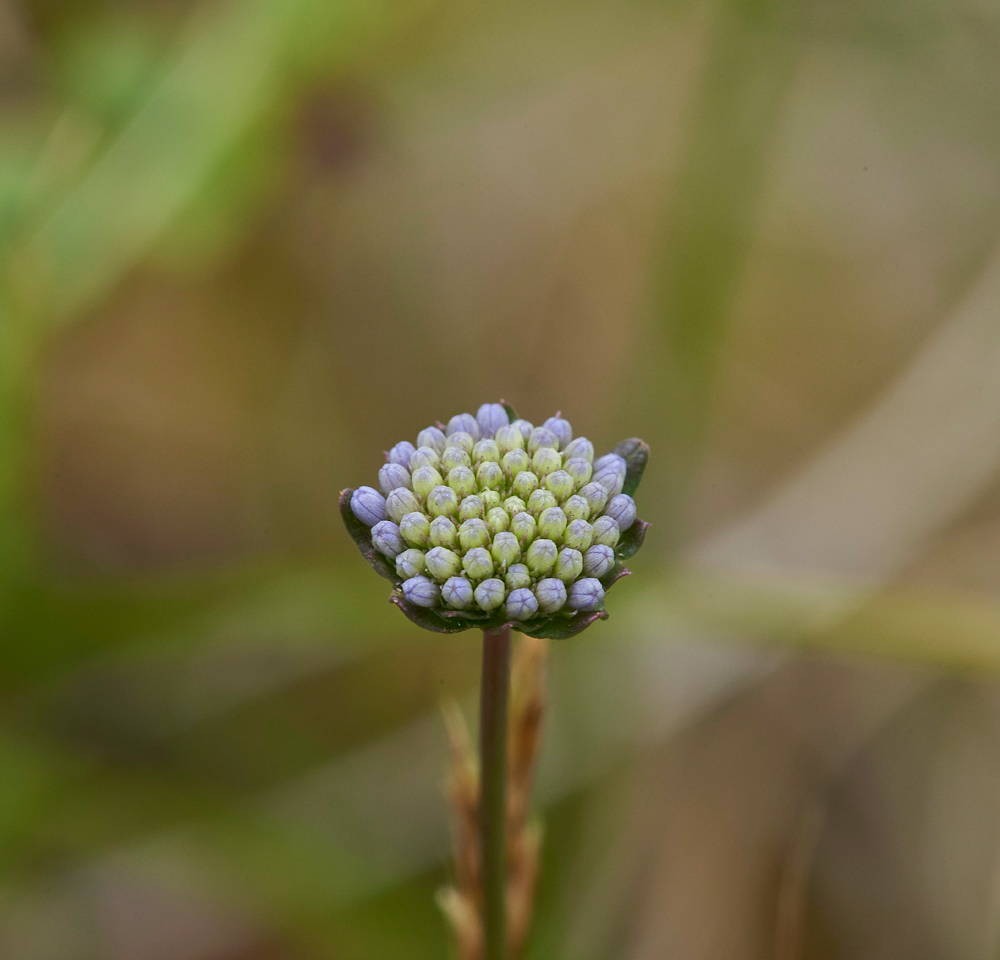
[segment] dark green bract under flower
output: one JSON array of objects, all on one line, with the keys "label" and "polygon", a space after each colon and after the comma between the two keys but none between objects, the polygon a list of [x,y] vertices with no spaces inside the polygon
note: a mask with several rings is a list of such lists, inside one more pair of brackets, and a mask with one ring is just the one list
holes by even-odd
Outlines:
[{"label": "dark green bract under flower", "polygon": [[604,598],[611,585],[629,573],[623,563],[641,547],[648,524],[637,517],[634,495],[649,457],[649,447],[640,439],[625,440],[609,453],[594,460],[594,447],[585,437],[574,438],[571,424],[558,414],[538,427],[518,418],[507,404],[483,404],[476,416],[461,414],[420,432],[415,444],[405,440],[394,445],[378,475],[378,486],[341,490],[339,508],[350,535],[376,571],[394,583],[391,599],[414,623],[433,631],[451,633],[473,628],[493,631],[507,625],[538,638],[568,638],[607,615]]}]

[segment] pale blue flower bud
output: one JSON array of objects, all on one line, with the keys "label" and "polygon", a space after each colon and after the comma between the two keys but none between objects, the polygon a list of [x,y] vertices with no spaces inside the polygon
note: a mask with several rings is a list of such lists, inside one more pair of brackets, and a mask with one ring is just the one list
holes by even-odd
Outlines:
[{"label": "pale blue flower bud", "polygon": [[440,590],[434,582],[425,576],[417,575],[403,582],[402,589],[405,599],[412,605],[429,608],[437,605],[440,595]]},{"label": "pale blue flower bud", "polygon": [[591,512],[590,503],[582,496],[578,494],[574,494],[563,503],[562,508],[569,521],[581,519],[588,520]]},{"label": "pale blue flower bud", "polygon": [[431,467],[425,466],[417,469],[412,476],[412,489],[420,497],[426,498],[435,487],[442,484],[443,480],[441,474],[435,469]]},{"label": "pale blue flower bud", "polygon": [[501,467],[498,463],[488,461],[481,463],[476,472],[476,478],[478,482],[480,490],[485,489],[497,490],[503,485],[504,481],[503,471]]},{"label": "pale blue flower bud", "polygon": [[456,466],[449,471],[447,481],[449,487],[454,490],[457,496],[461,499],[475,494],[478,488],[475,475],[469,467],[461,466]]},{"label": "pale blue flower bud", "polygon": [[468,551],[462,559],[462,565],[468,577],[474,581],[479,581],[492,576],[494,571],[494,563],[490,554],[485,548],[477,547]]},{"label": "pale blue flower bud", "polygon": [[569,523],[563,536],[563,545],[584,552],[592,545],[593,528],[586,520],[576,519]]},{"label": "pale blue flower bud", "polygon": [[428,574],[438,581],[443,582],[450,578],[459,574],[461,567],[461,561],[457,553],[447,548],[441,547],[433,547],[425,556],[425,564]]},{"label": "pale blue flower bud", "polygon": [[574,489],[579,490],[591,480],[593,471],[591,465],[586,459],[579,457],[574,457],[566,460],[563,468],[572,478],[574,482]]},{"label": "pale blue flower bud", "polygon": [[560,579],[548,578],[540,581],[535,587],[534,593],[537,600],[539,609],[544,613],[549,614],[555,613],[563,607],[567,599],[567,591],[565,585]]},{"label": "pale blue flower bud", "polygon": [[449,471],[458,466],[471,467],[471,457],[465,450],[458,446],[451,445],[447,447],[440,459],[442,470]]},{"label": "pale blue flower bud", "polygon": [[491,439],[485,439],[477,442],[473,449],[472,458],[473,464],[478,466],[480,463],[488,461],[493,462],[500,462],[501,458],[499,448],[495,440]]},{"label": "pale blue flower bud", "polygon": [[402,517],[399,523],[401,534],[406,542],[413,547],[424,548],[429,544],[430,530],[430,522],[424,514],[419,512],[410,512]]},{"label": "pale blue flower bud", "polygon": [[572,439],[573,435],[572,428],[569,422],[558,415],[547,419],[543,426],[548,429],[558,438],[560,449],[564,449]]},{"label": "pale blue flower bud", "polygon": [[588,502],[590,509],[590,516],[598,516],[604,508],[608,499],[608,493],[600,483],[592,482],[585,485],[580,491],[580,495]]},{"label": "pale blue flower bud", "polygon": [[424,553],[418,549],[413,548],[402,551],[396,558],[396,574],[403,579],[408,579],[424,573],[426,568]]},{"label": "pale blue flower bud", "polygon": [[549,474],[545,477],[544,484],[545,488],[554,494],[557,500],[561,502],[573,494],[574,488],[574,481],[571,475],[567,471],[559,469]]},{"label": "pale blue flower bud", "polygon": [[441,463],[439,453],[433,448],[429,446],[421,446],[411,455],[410,462],[410,471],[414,471],[423,466],[428,466],[440,471]]},{"label": "pale blue flower bud", "polygon": [[515,515],[511,521],[510,531],[517,539],[522,548],[526,548],[528,544],[532,542],[536,535],[536,521],[528,512],[522,512]]},{"label": "pale blue flower bud", "polygon": [[502,462],[503,470],[507,477],[512,480],[517,477],[520,473],[531,469],[531,459],[525,451],[521,450],[513,450],[504,455]]},{"label": "pale blue flower bud", "polygon": [[594,448],[592,443],[587,439],[583,437],[579,437],[572,440],[562,448],[564,454],[567,459],[574,458],[582,458],[592,464],[594,457]]},{"label": "pale blue flower bud", "polygon": [[485,510],[481,498],[474,495],[465,497],[461,502],[459,513],[459,520],[463,521],[471,519],[483,519],[485,515]]},{"label": "pale blue flower bud", "polygon": [[555,565],[558,554],[557,545],[550,539],[536,539],[530,545],[525,554],[525,562],[532,575],[538,577],[548,574]]},{"label": "pale blue flower bud", "polygon": [[428,447],[433,449],[439,457],[447,446],[445,434],[437,427],[432,426],[423,430],[418,434],[417,441],[417,448]]},{"label": "pale blue flower bud", "polygon": [[386,501],[386,512],[392,521],[399,524],[404,516],[410,513],[420,511],[420,503],[414,493],[408,489],[400,487],[390,493]]},{"label": "pale blue flower bud", "polygon": [[592,578],[582,578],[573,583],[569,591],[568,604],[571,608],[581,611],[586,611],[596,609],[604,599],[604,589],[599,580]]},{"label": "pale blue flower bud", "polygon": [[538,488],[539,482],[538,478],[533,472],[525,471],[516,475],[513,482],[512,487],[513,493],[522,499],[527,499]]},{"label": "pale blue flower bud", "polygon": [[519,428],[512,424],[500,428],[497,432],[494,438],[502,455],[514,450],[524,450],[525,446],[525,439]]},{"label": "pale blue flower bud", "polygon": [[593,543],[605,545],[613,549],[618,543],[620,536],[620,532],[617,520],[611,517],[605,516],[601,516],[596,519],[593,524]]},{"label": "pale blue flower bud", "polygon": [[495,535],[508,530],[510,525],[510,518],[506,510],[501,507],[496,507],[489,511],[486,522],[491,534]]},{"label": "pale blue flower bud", "polygon": [[491,550],[491,555],[500,569],[504,570],[520,558],[520,550],[517,539],[511,532],[499,532],[494,538]]},{"label": "pale blue flower bud", "polygon": [[433,517],[443,516],[456,517],[458,512],[459,502],[457,494],[447,486],[440,485],[435,487],[427,497],[426,503],[427,513]]},{"label": "pale blue flower bud", "polygon": [[624,532],[632,526],[637,516],[636,506],[633,499],[628,495],[621,493],[614,497],[606,508],[605,515],[613,517],[617,521],[620,531]]},{"label": "pale blue flower bud", "polygon": [[476,547],[484,547],[490,543],[490,533],[484,521],[479,519],[470,519],[465,521],[460,525],[458,533],[460,547],[464,552]]},{"label": "pale blue flower bud", "polygon": [[566,547],[559,552],[554,569],[554,575],[566,583],[571,583],[579,577],[583,570],[583,554],[578,550]]},{"label": "pale blue flower bud", "polygon": [[531,586],[531,576],[526,565],[520,563],[516,563],[508,567],[504,580],[508,590],[512,590]]},{"label": "pale blue flower bud", "polygon": [[447,436],[450,437],[461,432],[469,435],[472,440],[478,440],[482,436],[478,422],[471,414],[465,413],[456,415],[451,418],[445,431]]},{"label": "pale blue flower bud", "polygon": [[479,494],[484,506],[484,510],[488,513],[490,510],[500,506],[501,502],[501,498],[499,492],[493,489],[481,489]]},{"label": "pale blue flower bud", "polygon": [[548,448],[558,451],[559,443],[558,437],[550,430],[545,427],[537,427],[532,430],[528,440],[528,452],[533,456],[539,449]]},{"label": "pale blue flower bud", "polygon": [[383,520],[376,524],[371,531],[372,543],[379,552],[390,559],[393,559],[407,547],[401,535],[398,525],[390,520]]},{"label": "pale blue flower bud", "polygon": [[503,604],[505,593],[504,583],[500,579],[490,578],[480,583],[475,589],[474,594],[475,600],[480,609],[487,612],[497,609]]},{"label": "pale blue flower bud", "polygon": [[508,416],[503,406],[495,403],[484,403],[477,411],[476,419],[483,437],[492,438],[501,427],[508,425]]},{"label": "pale blue flower bud", "polygon": [[549,490],[540,489],[533,492],[527,501],[527,511],[537,518],[538,518],[544,510],[558,506],[558,504],[553,494]]},{"label": "pale blue flower bud", "polygon": [[541,537],[555,541],[560,541],[567,527],[567,519],[562,509],[556,506],[543,509],[538,520],[538,532]]},{"label": "pale blue flower bud", "polygon": [[607,453],[593,462],[593,467],[595,474],[601,471],[606,467],[612,465],[617,469],[625,470],[626,466],[625,460],[620,455],[613,453]]},{"label": "pale blue flower bud", "polygon": [[622,492],[624,485],[624,474],[611,470],[606,470],[599,475],[595,476],[594,481],[603,487],[609,499],[612,498]]},{"label": "pale blue flower bud", "polygon": [[534,428],[533,424],[523,419],[517,419],[510,425],[521,432],[523,438],[526,444]]},{"label": "pale blue flower bud", "polygon": [[610,572],[615,563],[614,549],[603,544],[593,544],[584,554],[583,573],[588,577],[600,579]]},{"label": "pale blue flower bud", "polygon": [[474,596],[473,586],[469,580],[463,577],[450,577],[441,588],[442,601],[448,606],[454,609],[463,610],[470,608],[473,604]]},{"label": "pale blue flower bud", "polygon": [[507,598],[505,610],[508,617],[521,621],[529,620],[538,611],[538,602],[529,588],[521,588],[512,591]]},{"label": "pale blue flower bud", "polygon": [[389,462],[395,464],[401,465],[408,470],[410,469],[410,459],[415,449],[414,445],[408,441],[401,441],[394,446],[389,452]]},{"label": "pale blue flower bud", "polygon": [[458,541],[457,529],[453,521],[448,516],[438,516],[430,523],[429,536],[429,541],[432,546],[438,546],[450,549],[456,549]]},{"label": "pale blue flower bud", "polygon": [[532,465],[533,471],[538,477],[543,478],[549,474],[562,468],[562,458],[558,452],[554,448],[548,447],[540,447],[534,454],[532,458]]},{"label": "pale blue flower bud", "polygon": [[380,521],[386,519],[386,501],[382,494],[368,486],[362,486],[353,491],[351,498],[351,509],[356,518],[362,523],[370,528]]},{"label": "pale blue flower bud", "polygon": [[511,496],[504,500],[502,504],[503,508],[507,513],[510,518],[526,510],[526,504],[522,499],[516,496]]}]

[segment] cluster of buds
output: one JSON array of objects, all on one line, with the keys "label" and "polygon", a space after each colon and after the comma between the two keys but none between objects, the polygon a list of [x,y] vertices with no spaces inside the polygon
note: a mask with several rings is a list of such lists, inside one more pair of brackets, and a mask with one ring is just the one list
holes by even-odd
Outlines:
[{"label": "cluster of buds", "polygon": [[519,418],[503,404],[482,404],[476,415],[460,414],[420,432],[415,443],[400,441],[388,452],[378,478],[379,489],[369,486],[341,492],[341,509],[351,534],[375,568],[396,583],[393,599],[417,624],[448,632],[475,627],[490,629],[508,623],[533,636],[569,635],[604,615],[605,589],[626,572],[621,562],[640,546],[646,529],[631,498],[649,454],[645,444],[635,439],[596,459],[593,445],[585,437],[574,438],[571,424],[558,414],[539,427]]}]

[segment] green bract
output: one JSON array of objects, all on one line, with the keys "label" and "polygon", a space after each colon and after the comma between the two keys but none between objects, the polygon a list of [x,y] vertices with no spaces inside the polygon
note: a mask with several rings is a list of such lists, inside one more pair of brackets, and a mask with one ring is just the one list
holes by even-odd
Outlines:
[{"label": "green bract", "polygon": [[378,477],[387,499],[370,487],[340,491],[340,511],[348,531],[371,566],[395,585],[390,599],[415,623],[434,632],[453,633],[469,629],[498,630],[506,625],[537,638],[567,638],[606,616],[604,593],[628,571],[624,564],[641,546],[649,524],[637,518],[632,500],[649,457],[649,448],[641,439],[629,439],[595,462],[593,446],[585,437],[574,438],[570,424],[558,415],[538,427],[518,418],[507,404],[484,404],[475,417],[463,413],[420,432],[415,445],[406,440],[394,445]]}]

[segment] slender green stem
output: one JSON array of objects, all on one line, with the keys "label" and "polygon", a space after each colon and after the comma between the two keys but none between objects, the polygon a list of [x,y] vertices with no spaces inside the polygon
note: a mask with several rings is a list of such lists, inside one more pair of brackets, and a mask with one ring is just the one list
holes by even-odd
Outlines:
[{"label": "slender green stem", "polygon": [[507,760],[506,755],[511,656],[511,630],[506,628],[498,633],[484,632],[482,670],[480,727],[481,789],[480,831],[481,835],[485,960],[506,960],[506,858],[505,841]]}]

